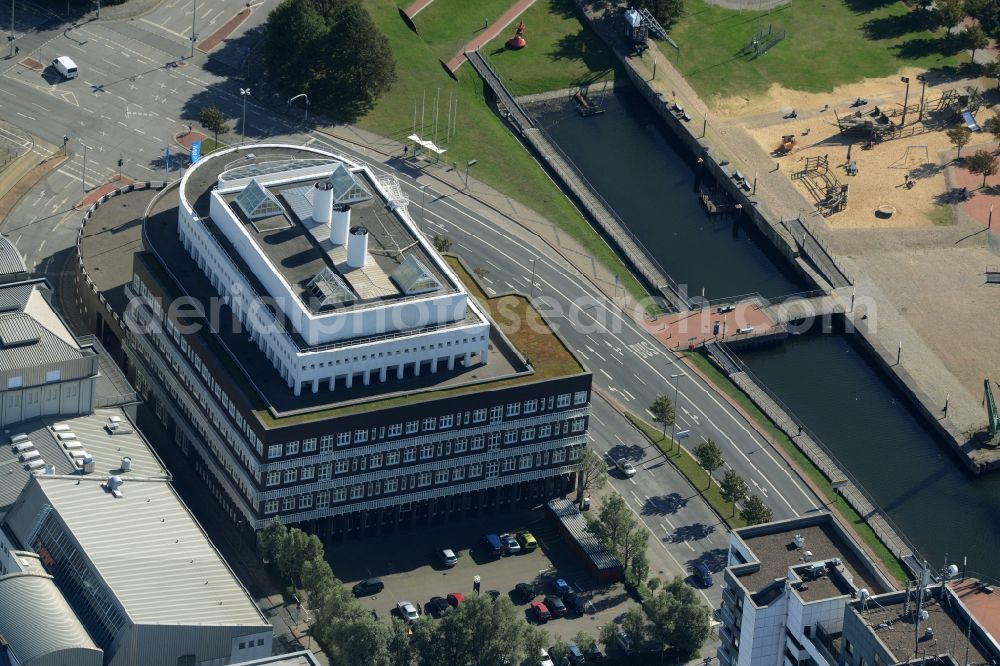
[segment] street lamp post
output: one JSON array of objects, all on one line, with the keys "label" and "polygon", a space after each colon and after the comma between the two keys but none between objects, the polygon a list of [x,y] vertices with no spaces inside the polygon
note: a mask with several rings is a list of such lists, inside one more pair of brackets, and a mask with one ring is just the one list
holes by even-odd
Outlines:
[{"label": "street lamp post", "polygon": [[472,159],[467,162],[465,176],[465,187],[468,188],[469,171],[471,167],[477,164],[478,160]]},{"label": "street lamp post", "polygon": [[919,106],[919,110],[918,121],[922,121],[923,114],[924,108],[924,95],[927,83],[925,74],[917,74],[917,80],[922,83],[920,102]]},{"label": "street lamp post", "polygon": [[251,93],[250,87],[246,88],[240,88],[240,94],[243,99],[243,114],[241,126],[242,133],[241,142],[241,147],[245,142],[246,118],[246,110],[247,98]]},{"label": "street lamp post", "polygon": [[197,4],[197,0],[193,0],[192,22],[191,35],[190,39],[191,41],[191,45],[190,58],[193,59],[194,55],[195,45],[197,37],[196,30]]},{"label": "street lamp post", "polygon": [[910,81],[909,77],[903,76],[900,80],[906,84],[906,90],[904,98],[904,107],[902,119],[902,125],[905,126],[906,115],[907,113],[909,87]]},{"label": "street lamp post", "polygon": [[421,194],[422,194],[420,226],[419,229],[422,234],[423,232],[424,221],[425,215],[426,190],[429,185],[425,184],[421,186]]},{"label": "street lamp post", "polygon": [[685,375],[679,373],[677,374],[672,374],[671,377],[674,381],[675,394],[674,397],[674,409],[675,413],[672,425],[671,440],[670,445],[672,449],[675,440],[678,405],[679,386],[678,386],[680,378]]},{"label": "street lamp post", "polygon": [[10,32],[9,37],[10,57],[12,58],[14,55],[14,47],[15,35],[14,31],[15,9],[15,0],[11,0],[11,9]]},{"label": "street lamp post", "polygon": [[84,150],[83,155],[82,185],[85,194],[87,190],[86,185],[86,169],[87,151],[90,147],[81,141],[80,143]]},{"label": "street lamp post", "polygon": [[295,96],[288,100],[289,105],[293,102],[300,98],[304,98],[306,106],[305,109],[304,122],[308,122],[308,112],[310,104],[309,98],[306,93],[302,93]]}]

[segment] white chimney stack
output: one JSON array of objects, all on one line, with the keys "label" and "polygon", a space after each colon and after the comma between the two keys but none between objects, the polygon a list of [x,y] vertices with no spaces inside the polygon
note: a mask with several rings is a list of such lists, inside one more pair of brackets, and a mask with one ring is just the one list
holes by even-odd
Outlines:
[{"label": "white chimney stack", "polygon": [[330,233],[330,241],[336,245],[344,245],[348,243],[348,233],[350,226],[351,215],[349,206],[343,205],[333,206],[332,219]]},{"label": "white chimney stack", "polygon": [[347,261],[348,265],[353,268],[360,268],[364,266],[366,262],[368,251],[368,230],[363,226],[355,226],[350,231],[350,239],[348,244]]},{"label": "white chimney stack", "polygon": [[313,195],[313,210],[312,215],[314,222],[322,224],[327,224],[331,223],[333,199],[333,184],[326,180],[316,183]]}]

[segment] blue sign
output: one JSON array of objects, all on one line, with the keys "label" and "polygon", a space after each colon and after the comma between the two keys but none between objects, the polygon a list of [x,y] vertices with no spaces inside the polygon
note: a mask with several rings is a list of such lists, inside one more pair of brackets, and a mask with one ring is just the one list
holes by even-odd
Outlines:
[{"label": "blue sign", "polygon": [[165,170],[168,171],[170,170],[170,147],[168,144],[165,151]]},{"label": "blue sign", "polygon": [[200,139],[196,141],[192,142],[191,147],[190,155],[190,159],[191,165],[195,163],[200,159],[202,142]]}]

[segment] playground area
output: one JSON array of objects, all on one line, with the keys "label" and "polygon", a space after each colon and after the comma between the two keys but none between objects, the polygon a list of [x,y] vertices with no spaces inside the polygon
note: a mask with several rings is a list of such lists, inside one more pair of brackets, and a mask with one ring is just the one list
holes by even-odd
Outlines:
[{"label": "playground area", "polygon": [[[781,169],[824,216],[830,227],[880,229],[952,225],[953,217],[950,205],[966,202],[960,187],[968,185],[968,178],[959,183],[958,173],[966,174],[964,166],[955,163],[956,152],[945,131],[965,121],[962,114],[970,99],[965,85],[944,82],[927,86],[921,110],[921,85],[913,73],[904,125],[903,107],[905,92],[898,75],[841,91],[840,98],[824,94],[801,95],[796,101],[785,100],[769,113],[747,118],[747,128],[757,142],[773,156]],[[963,157],[983,148],[995,149],[995,140],[989,133],[973,132],[970,143],[963,150]],[[992,115],[990,108],[982,107],[974,115],[981,122]],[[790,103],[805,102],[793,108]]]}]

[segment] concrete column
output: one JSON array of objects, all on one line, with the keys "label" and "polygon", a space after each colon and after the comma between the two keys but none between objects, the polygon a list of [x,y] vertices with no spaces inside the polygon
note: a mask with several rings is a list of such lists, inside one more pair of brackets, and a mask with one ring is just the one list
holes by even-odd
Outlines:
[{"label": "concrete column", "polygon": [[312,382],[312,390],[313,394],[318,393],[319,387],[319,379],[314,379]]},{"label": "concrete column", "polygon": [[302,383],[300,382],[295,382],[293,391],[295,396],[300,396],[301,394]]},{"label": "concrete column", "polygon": [[471,366],[472,353],[471,352],[467,352],[464,359],[464,363],[467,368]]},{"label": "concrete column", "polygon": [[346,388],[351,388],[353,383],[353,373],[351,373],[346,376],[346,379],[345,384]]},{"label": "concrete column", "polygon": [[438,359],[436,356],[433,360],[432,358],[430,369],[431,373],[436,373],[438,368]]},{"label": "concrete column", "polygon": [[457,358],[453,355],[448,358],[447,369],[450,371],[454,370],[455,364],[455,358]]},{"label": "concrete column", "polygon": [[379,380],[380,382],[384,382],[386,381],[387,371],[387,366],[384,366],[379,369]]},{"label": "concrete column", "polygon": [[418,376],[420,375],[421,367],[421,363],[418,361],[414,363],[414,376]]},{"label": "concrete column", "polygon": [[401,379],[403,378],[404,370],[404,365],[400,363],[397,367],[397,379]]},{"label": "concrete column", "polygon": [[488,360],[489,353],[489,349],[488,346],[485,346],[482,351],[481,354],[481,362],[482,364],[486,364]]},{"label": "concrete column", "polygon": [[329,390],[331,391],[331,392],[335,390],[336,378],[333,374],[328,379]]},{"label": "concrete column", "polygon": [[363,383],[365,386],[369,385],[370,381],[370,377],[371,371],[370,369],[366,369],[364,372],[363,377]]}]

